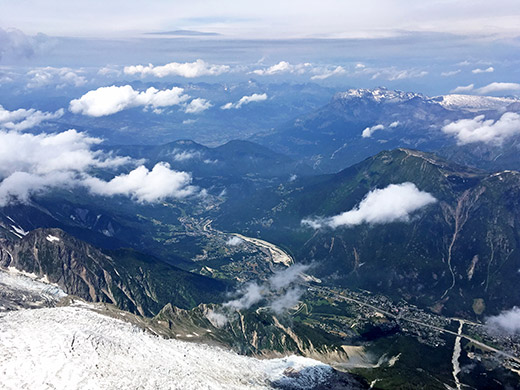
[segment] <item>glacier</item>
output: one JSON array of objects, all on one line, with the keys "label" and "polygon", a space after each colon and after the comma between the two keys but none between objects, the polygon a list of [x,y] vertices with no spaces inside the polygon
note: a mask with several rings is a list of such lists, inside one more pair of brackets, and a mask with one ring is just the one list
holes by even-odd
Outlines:
[{"label": "glacier", "polygon": [[[289,389],[307,389],[326,384],[334,370],[329,366],[315,360],[296,356],[272,359],[259,359],[240,355],[219,347],[159,337],[132,324],[98,312],[96,305],[70,298],[68,305],[38,308],[20,308],[0,312],[0,389],[177,389],[181,390],[256,389],[282,388]],[[63,293],[44,283],[24,276],[0,272],[2,286],[20,292],[42,293],[47,297],[62,297]]]}]

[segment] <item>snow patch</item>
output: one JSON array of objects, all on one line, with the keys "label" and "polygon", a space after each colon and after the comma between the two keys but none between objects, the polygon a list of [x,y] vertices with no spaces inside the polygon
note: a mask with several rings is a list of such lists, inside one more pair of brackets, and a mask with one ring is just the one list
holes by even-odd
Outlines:
[{"label": "snow patch", "polygon": [[46,238],[47,241],[52,242],[58,242],[61,240],[57,237],[52,235],[48,235]]}]

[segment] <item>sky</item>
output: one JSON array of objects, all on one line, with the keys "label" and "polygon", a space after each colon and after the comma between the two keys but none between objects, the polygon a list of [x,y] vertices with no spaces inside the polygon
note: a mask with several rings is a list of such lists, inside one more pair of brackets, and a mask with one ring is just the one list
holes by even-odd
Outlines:
[{"label": "sky", "polygon": [[[496,95],[518,94],[516,85],[520,79],[520,8],[517,0],[433,0],[429,1],[383,0],[262,1],[156,0],[145,3],[133,0],[85,1],[0,0],[0,87],[12,88],[7,83],[20,82],[29,88],[55,81],[58,90],[68,85],[98,87],[125,81],[158,79],[155,72],[129,74],[123,70],[127,67],[205,62],[210,66],[227,68],[224,72],[200,73],[194,78],[171,74],[161,81],[193,81],[216,82],[245,81],[252,78],[268,82],[292,81],[318,83],[336,88],[383,86],[435,95],[453,92],[477,93],[492,85],[514,85],[513,89],[492,92]],[[170,34],[179,30],[190,30],[189,35]]]},{"label": "sky", "polygon": [[454,33],[463,35],[515,37],[520,35],[520,8],[517,0],[440,0],[420,1],[398,0],[324,0],[320,1],[300,0],[265,0],[261,2],[238,0],[178,0],[174,1],[158,0],[146,2],[131,0],[80,0],[76,1],[58,0],[1,0],[0,25],[6,28],[15,27],[29,34],[43,33],[56,36],[125,37],[142,33],[186,29],[213,32],[234,38],[276,39],[285,38],[369,38],[394,36],[405,31]]}]

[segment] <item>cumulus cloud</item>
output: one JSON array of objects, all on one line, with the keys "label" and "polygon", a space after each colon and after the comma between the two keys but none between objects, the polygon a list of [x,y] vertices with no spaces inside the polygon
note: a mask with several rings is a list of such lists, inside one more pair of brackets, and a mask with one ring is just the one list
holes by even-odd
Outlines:
[{"label": "cumulus cloud", "polygon": [[88,82],[85,77],[78,74],[78,71],[75,71],[69,68],[62,68],[47,67],[43,68],[38,68],[27,72],[27,76],[29,79],[27,83],[27,88],[38,88],[50,85],[54,85],[58,88],[62,88],[69,86],[79,87],[84,85]]},{"label": "cumulus cloud", "polygon": [[236,246],[240,245],[245,241],[239,237],[235,236],[233,236],[226,241],[226,245],[231,246]]},{"label": "cumulus cloud", "polygon": [[321,80],[326,79],[333,76],[342,75],[347,73],[346,68],[345,70],[342,66],[338,66],[332,70],[324,70],[317,74],[311,77],[312,80]]},{"label": "cumulus cloud", "polygon": [[130,75],[150,76],[162,78],[169,76],[178,76],[186,78],[194,78],[204,76],[216,76],[230,71],[230,67],[227,65],[220,65],[210,64],[200,59],[199,59],[194,62],[179,63],[173,62],[160,66],[155,66],[151,64],[145,66],[141,65],[124,67],[124,73]]},{"label": "cumulus cloud", "polygon": [[211,102],[205,99],[201,98],[195,98],[197,99],[193,99],[190,103],[186,105],[185,112],[191,114],[198,114],[208,109],[212,106]]},{"label": "cumulus cloud", "polygon": [[332,217],[324,218],[312,218],[302,220],[302,224],[317,229],[326,227],[335,228],[344,226],[350,227],[366,223],[373,225],[395,222],[408,222],[412,214],[420,209],[437,201],[430,193],[421,191],[412,183],[406,182],[401,184],[392,184],[382,189],[376,189],[368,193],[359,204],[351,210]]},{"label": "cumulus cloud", "polygon": [[485,69],[477,68],[472,70],[472,73],[475,74],[486,73],[490,73],[494,72],[494,68],[491,66]]},{"label": "cumulus cloud", "polygon": [[470,84],[466,86],[459,86],[450,91],[450,93],[456,93],[454,94],[460,93],[458,94],[462,93],[462,94],[471,92],[474,88],[474,84]]},{"label": "cumulus cloud", "polygon": [[69,110],[74,113],[96,117],[107,116],[134,107],[148,107],[157,108],[178,105],[189,99],[188,95],[183,94],[183,88],[175,87],[164,90],[157,90],[153,86],[142,92],[135,90],[130,85],[120,86],[101,87],[95,90],[91,90],[78,99],[70,101]]},{"label": "cumulus cloud", "polygon": [[224,110],[233,109],[238,109],[242,107],[244,105],[254,102],[258,102],[267,100],[268,97],[266,93],[258,94],[256,94],[256,93],[249,96],[243,96],[238,102],[234,103],[228,103],[220,107]]},{"label": "cumulus cloud", "polygon": [[507,311],[503,311],[500,315],[490,317],[486,320],[486,324],[492,331],[505,332],[511,334],[520,333],[520,308],[515,306],[511,309]]},{"label": "cumulus cloud", "polygon": [[107,196],[121,195],[128,196],[139,202],[155,202],[171,198],[182,198],[191,195],[195,192],[195,187],[191,186],[191,175],[185,172],[179,172],[170,169],[170,165],[166,163],[158,163],[150,170],[143,166],[138,167],[127,174],[122,174],[107,182],[94,177],[90,177],[83,180],[83,182],[93,194]]},{"label": "cumulus cloud", "polygon": [[369,127],[368,127],[363,130],[362,135],[363,138],[370,138],[373,134],[375,131],[382,130],[385,128],[384,125],[380,124]]},{"label": "cumulus cloud", "polygon": [[295,64],[293,65],[286,61],[280,61],[279,63],[266,68],[262,69],[253,70],[251,73],[261,76],[267,76],[286,73],[301,74],[305,73],[312,65],[309,63]]},{"label": "cumulus cloud", "polygon": [[51,112],[44,112],[33,109],[19,109],[12,111],[7,110],[0,104],[0,128],[7,130],[22,131],[36,126],[47,120],[59,119],[64,114],[64,110],[60,109],[53,113]]},{"label": "cumulus cloud", "polygon": [[242,310],[247,309],[263,301],[266,307],[268,307],[276,313],[281,314],[296,305],[305,291],[299,287],[303,279],[303,275],[310,267],[309,265],[297,264],[282,271],[277,272],[270,277],[264,284],[250,283],[244,286],[238,293],[239,297],[224,304],[223,307],[232,310]]},{"label": "cumulus cloud", "polygon": [[13,202],[27,202],[32,196],[54,188],[62,188],[85,187],[92,193],[106,196],[123,195],[131,197],[141,202],[152,202],[168,198],[177,198],[191,195],[196,189],[190,185],[191,177],[188,173],[172,171],[167,164],[159,163],[150,171],[143,166],[138,167],[127,174],[118,176],[107,182],[91,176],[90,172],[96,168],[115,168],[137,162],[127,157],[120,157],[93,150],[93,147],[103,141],[72,129],[58,134],[23,134],[12,131],[0,131],[0,207]]},{"label": "cumulus cloud", "polygon": [[459,145],[480,142],[491,144],[500,145],[507,139],[515,135],[520,134],[520,115],[512,112],[506,112],[497,121],[490,119],[485,121],[485,115],[479,115],[472,119],[463,119],[448,124],[443,127],[442,131],[447,134],[455,136]]}]

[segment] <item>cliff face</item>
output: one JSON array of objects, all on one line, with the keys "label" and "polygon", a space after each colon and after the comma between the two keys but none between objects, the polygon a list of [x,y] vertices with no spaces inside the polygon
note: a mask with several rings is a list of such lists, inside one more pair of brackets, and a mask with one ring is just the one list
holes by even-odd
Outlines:
[{"label": "cliff face", "polygon": [[[257,310],[249,310],[233,312],[224,312],[220,306],[202,304],[191,310],[183,310],[167,304],[151,322],[154,332],[163,336],[194,341],[198,341],[221,344],[232,348],[242,354],[272,358],[296,354],[312,358],[330,364],[348,361],[351,357],[351,352],[344,344],[344,340],[317,328],[313,328],[301,323],[296,323],[287,317],[278,317],[269,311]],[[358,357],[365,358],[363,348],[359,347]]]},{"label": "cliff face", "polygon": [[224,286],[219,282],[183,271],[160,261],[129,250],[119,250],[105,253],[94,247],[65,233],[59,229],[35,229],[19,240],[0,240],[0,267],[11,267],[46,278],[50,283],[56,284],[68,294],[75,295],[88,301],[113,303],[121,309],[145,316],[154,316],[167,302],[187,309],[211,298],[207,289],[213,289],[213,298],[217,298]]}]

